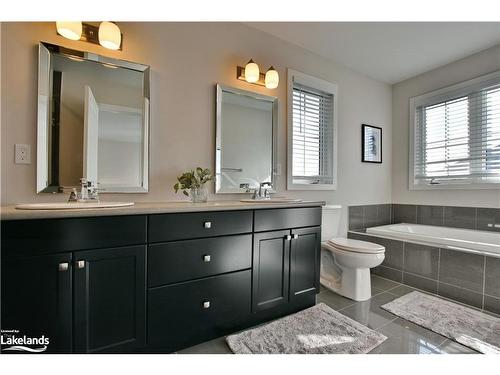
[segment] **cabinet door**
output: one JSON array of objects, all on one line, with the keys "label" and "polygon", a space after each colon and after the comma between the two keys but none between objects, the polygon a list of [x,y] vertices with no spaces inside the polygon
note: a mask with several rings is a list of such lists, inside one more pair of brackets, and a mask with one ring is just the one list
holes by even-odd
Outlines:
[{"label": "cabinet door", "polygon": [[313,227],[311,228],[296,229],[292,230],[292,235],[290,259],[290,299],[292,300],[304,294],[317,293],[319,289],[320,253],[321,227]]},{"label": "cabinet door", "polygon": [[74,252],[74,306],[75,310],[74,319],[75,351],[81,353],[108,352],[131,352],[143,346],[145,342],[145,246],[130,247]]},{"label": "cabinet door", "polygon": [[[17,330],[16,337],[26,336],[36,338],[43,335],[50,340],[45,352],[54,353],[70,353],[72,349],[72,286],[71,253],[54,255],[47,255],[34,257],[5,259],[2,263],[2,330]],[[4,351],[8,353],[12,351]]]},{"label": "cabinet door", "polygon": [[289,267],[290,245],[291,241],[290,230],[259,233],[255,233],[254,240],[252,294],[252,310],[255,312],[279,306],[288,302],[289,274]]}]

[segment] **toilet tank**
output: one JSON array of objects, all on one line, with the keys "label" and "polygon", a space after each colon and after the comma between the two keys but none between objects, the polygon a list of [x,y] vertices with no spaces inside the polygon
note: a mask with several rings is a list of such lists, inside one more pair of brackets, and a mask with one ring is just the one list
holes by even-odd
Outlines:
[{"label": "toilet tank", "polygon": [[326,205],[322,207],[322,222],[321,237],[321,241],[325,241],[329,239],[334,238],[339,236],[341,215],[341,205]]}]

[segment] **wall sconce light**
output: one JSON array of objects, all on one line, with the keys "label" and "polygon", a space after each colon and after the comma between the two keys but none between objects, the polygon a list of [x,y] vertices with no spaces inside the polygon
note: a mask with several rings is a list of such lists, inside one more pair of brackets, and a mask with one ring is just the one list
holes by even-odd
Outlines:
[{"label": "wall sconce light", "polygon": [[104,47],[109,49],[116,50],[120,49],[121,43],[121,35],[119,27],[114,23],[106,21],[100,24],[98,33],[99,43]]},{"label": "wall sconce light", "polygon": [[258,65],[251,59],[250,60],[245,67],[244,75],[247,82],[252,83],[259,81],[260,75],[260,73]]},{"label": "wall sconce light", "polygon": [[261,86],[271,89],[277,88],[279,83],[279,75],[272,65],[266,73],[266,74],[261,73],[257,64],[251,59],[245,67],[237,66],[237,79]]},{"label": "wall sconce light", "polygon": [[75,22],[63,21],[61,22],[56,22],[56,25],[57,33],[68,39],[73,40],[78,40],[81,38],[82,32],[82,22]]},{"label": "wall sconce light", "polygon": [[106,48],[114,50],[122,50],[123,37],[118,26],[112,22],[106,21],[97,26],[82,22],[56,22],[57,33],[66,38],[73,40],[78,40],[100,45]]},{"label": "wall sconce light", "polygon": [[277,71],[275,70],[273,66],[272,65],[266,73],[265,78],[265,84],[266,88],[271,89],[277,88],[279,83],[279,75]]}]

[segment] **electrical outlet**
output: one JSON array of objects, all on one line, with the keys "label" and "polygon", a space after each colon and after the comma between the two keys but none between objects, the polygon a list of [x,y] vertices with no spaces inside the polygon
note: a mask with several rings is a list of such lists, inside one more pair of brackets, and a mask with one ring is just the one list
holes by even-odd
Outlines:
[{"label": "electrical outlet", "polygon": [[18,164],[31,164],[31,152],[30,145],[28,144],[15,144],[15,163]]}]

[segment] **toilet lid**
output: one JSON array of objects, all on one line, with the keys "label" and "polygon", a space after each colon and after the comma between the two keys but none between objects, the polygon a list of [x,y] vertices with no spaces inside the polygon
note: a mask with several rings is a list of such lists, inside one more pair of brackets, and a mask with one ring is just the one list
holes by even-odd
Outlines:
[{"label": "toilet lid", "polygon": [[327,241],[328,244],[332,246],[341,250],[354,252],[365,253],[381,253],[385,252],[385,247],[378,244],[373,243],[365,241],[358,240],[345,238],[334,238]]}]

